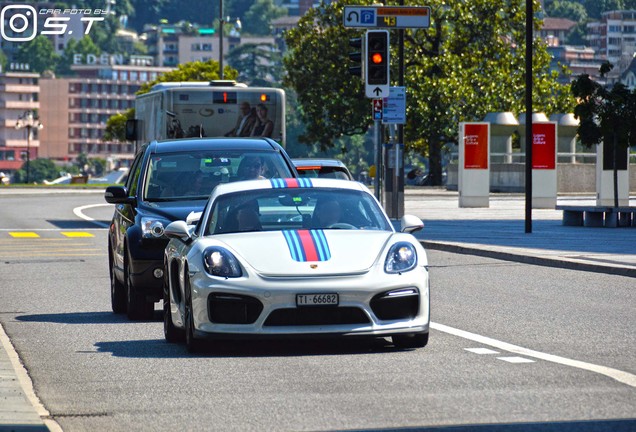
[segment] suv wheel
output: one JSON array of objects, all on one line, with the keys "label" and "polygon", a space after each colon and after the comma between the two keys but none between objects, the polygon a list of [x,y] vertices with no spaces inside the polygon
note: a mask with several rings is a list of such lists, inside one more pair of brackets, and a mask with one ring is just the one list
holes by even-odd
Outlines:
[{"label": "suv wheel", "polygon": [[114,262],[111,258],[110,263],[110,274],[111,296],[111,303],[112,309],[114,313],[125,313],[127,310],[127,301],[126,288],[123,283],[118,280],[115,273]]},{"label": "suv wheel", "polygon": [[147,302],[144,295],[137,292],[136,288],[132,283],[129,271],[128,259],[124,265],[124,279],[126,284],[127,298],[127,315],[130,320],[147,320],[152,318],[154,311],[154,302]]}]

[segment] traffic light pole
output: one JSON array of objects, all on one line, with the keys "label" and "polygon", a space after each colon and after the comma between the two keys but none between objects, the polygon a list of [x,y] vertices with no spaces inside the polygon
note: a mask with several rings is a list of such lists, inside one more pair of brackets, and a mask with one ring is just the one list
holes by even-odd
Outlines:
[{"label": "traffic light pole", "polygon": [[380,120],[374,120],[374,162],[376,169],[374,180],[374,192],[376,199],[380,202],[382,202],[381,198],[380,189],[380,178],[384,172],[384,165],[382,162],[382,147],[381,143],[382,139],[381,132],[382,125]]}]

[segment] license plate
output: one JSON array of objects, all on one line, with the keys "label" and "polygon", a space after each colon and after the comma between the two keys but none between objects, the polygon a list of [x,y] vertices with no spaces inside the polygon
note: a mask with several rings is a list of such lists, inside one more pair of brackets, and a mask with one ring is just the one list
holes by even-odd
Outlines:
[{"label": "license plate", "polygon": [[296,294],[296,302],[297,306],[337,306],[339,303],[339,295],[336,293],[324,293],[320,294]]}]

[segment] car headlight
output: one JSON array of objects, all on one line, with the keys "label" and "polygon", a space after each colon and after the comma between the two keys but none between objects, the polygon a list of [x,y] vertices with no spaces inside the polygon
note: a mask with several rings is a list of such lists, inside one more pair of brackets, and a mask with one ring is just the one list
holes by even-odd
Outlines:
[{"label": "car headlight", "polygon": [[163,237],[165,226],[170,222],[163,219],[156,218],[150,217],[143,217],[141,220],[142,238],[159,238]]},{"label": "car headlight", "polygon": [[408,271],[414,268],[417,263],[417,254],[413,245],[407,242],[400,242],[393,245],[389,251],[385,263],[385,272],[390,273],[399,273]]},{"label": "car headlight", "polygon": [[211,247],[204,250],[203,257],[204,265],[207,273],[214,276],[230,278],[234,278],[242,276],[241,268],[237,260],[232,253],[225,249],[220,247]]}]

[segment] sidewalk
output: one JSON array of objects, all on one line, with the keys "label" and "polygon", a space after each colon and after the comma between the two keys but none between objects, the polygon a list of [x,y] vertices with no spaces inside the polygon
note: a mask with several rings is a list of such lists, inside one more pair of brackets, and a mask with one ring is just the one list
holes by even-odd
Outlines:
[{"label": "sidewalk", "polygon": [[[415,235],[430,249],[444,250],[528,263],[636,277],[636,227],[601,228],[562,226],[562,211],[550,209],[532,209],[531,223],[531,233],[525,233],[526,211],[524,194],[491,194],[489,208],[458,208],[458,193],[442,189],[418,188],[405,191],[405,213],[417,215],[425,222],[425,228]],[[558,196],[557,205],[595,205],[594,196]],[[629,204],[636,207],[636,197],[632,197]]]}]

